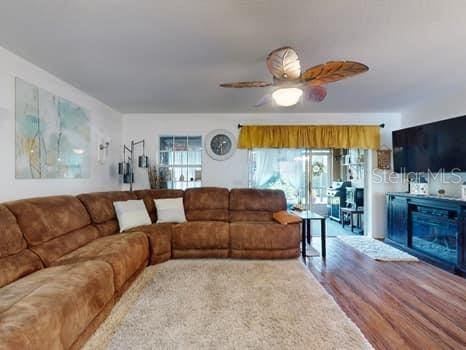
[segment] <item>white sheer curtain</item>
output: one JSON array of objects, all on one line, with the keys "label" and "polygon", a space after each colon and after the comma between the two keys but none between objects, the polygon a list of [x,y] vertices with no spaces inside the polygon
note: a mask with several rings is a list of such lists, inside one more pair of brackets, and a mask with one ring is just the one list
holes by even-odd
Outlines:
[{"label": "white sheer curtain", "polygon": [[251,173],[251,187],[260,188],[281,189],[285,192],[288,202],[296,204],[305,197],[305,185],[304,150],[298,149],[256,149],[252,151],[253,153],[253,170]]},{"label": "white sheer curtain", "polygon": [[[332,159],[332,154],[330,150],[288,149],[253,149],[251,153],[249,173],[250,175],[250,187],[254,188],[273,189],[280,189],[284,191],[289,205],[299,203],[310,204],[309,202],[326,205],[327,201],[326,192],[328,186],[330,185],[332,173],[331,165]],[[320,175],[312,176],[312,165],[324,166]],[[307,171],[307,167],[309,162],[311,163],[311,169]],[[306,181],[309,181],[311,188],[308,188]]]},{"label": "white sheer curtain", "polygon": [[288,183],[297,190],[299,190],[304,186],[305,171],[303,163],[304,163],[304,155],[301,149],[280,149],[279,165],[280,177],[286,182]]},{"label": "white sheer curtain", "polygon": [[267,182],[269,182],[276,173],[278,169],[277,168],[278,155],[279,155],[278,149],[263,149],[259,150],[255,150],[255,171],[253,177],[253,183],[254,187],[262,188]]}]

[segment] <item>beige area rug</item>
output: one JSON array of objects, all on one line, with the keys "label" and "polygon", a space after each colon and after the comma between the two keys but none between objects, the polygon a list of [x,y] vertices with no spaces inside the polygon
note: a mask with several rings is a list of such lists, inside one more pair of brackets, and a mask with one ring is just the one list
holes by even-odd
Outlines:
[{"label": "beige area rug", "polygon": [[131,288],[118,303],[108,318],[86,345],[86,349],[316,349],[373,349],[360,331],[299,260],[268,261],[230,260],[172,260],[165,263],[146,269],[142,276],[143,282],[136,281],[136,286],[146,285],[140,293]]},{"label": "beige area rug", "polygon": [[395,261],[414,262],[418,262],[419,259],[407,253],[393,247],[387,244],[369,237],[363,236],[338,236],[337,239],[338,239],[364,254],[375,260],[382,261]]}]

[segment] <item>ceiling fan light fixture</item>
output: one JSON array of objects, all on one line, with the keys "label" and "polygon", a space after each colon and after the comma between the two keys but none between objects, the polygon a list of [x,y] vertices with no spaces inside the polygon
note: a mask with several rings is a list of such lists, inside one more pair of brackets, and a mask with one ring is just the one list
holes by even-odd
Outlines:
[{"label": "ceiling fan light fixture", "polygon": [[296,88],[281,88],[276,90],[272,93],[272,95],[273,99],[277,105],[284,107],[287,107],[295,105],[298,103],[303,94],[303,93],[302,89]]}]

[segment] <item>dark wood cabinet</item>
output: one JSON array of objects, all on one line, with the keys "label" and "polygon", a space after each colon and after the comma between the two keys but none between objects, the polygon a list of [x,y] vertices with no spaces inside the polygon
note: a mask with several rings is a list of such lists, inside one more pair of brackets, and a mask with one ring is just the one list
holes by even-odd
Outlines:
[{"label": "dark wood cabinet", "polygon": [[386,198],[387,204],[387,231],[385,241],[439,267],[449,270],[464,276],[466,275],[466,202],[458,200],[428,196],[411,195],[407,193],[389,193]]},{"label": "dark wood cabinet", "polygon": [[400,244],[406,245],[408,236],[407,234],[408,224],[408,203],[406,198],[389,195],[387,198],[388,215],[387,219],[388,229],[387,227],[388,238],[393,241]]},{"label": "dark wood cabinet", "polygon": [[460,268],[466,275],[466,210],[465,208],[462,212],[461,221],[462,229],[462,233],[463,233],[459,238],[459,243],[463,248],[459,253],[459,260]]}]

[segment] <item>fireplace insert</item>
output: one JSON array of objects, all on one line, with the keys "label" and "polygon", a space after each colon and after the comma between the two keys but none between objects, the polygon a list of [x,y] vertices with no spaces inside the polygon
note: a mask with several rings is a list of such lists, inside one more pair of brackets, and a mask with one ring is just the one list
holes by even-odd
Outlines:
[{"label": "fireplace insert", "polygon": [[457,218],[448,216],[448,211],[440,211],[433,209],[421,207],[417,207],[418,210],[411,213],[412,226],[411,239],[411,246],[412,248],[430,255],[447,262],[456,263],[458,249],[457,245],[458,237],[458,223]]},{"label": "fireplace insert", "polygon": [[387,233],[385,241],[439,267],[466,277],[466,201],[430,196],[418,196],[407,193],[388,193],[387,198]]}]

